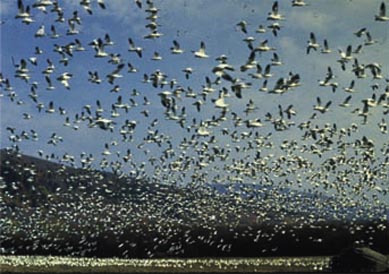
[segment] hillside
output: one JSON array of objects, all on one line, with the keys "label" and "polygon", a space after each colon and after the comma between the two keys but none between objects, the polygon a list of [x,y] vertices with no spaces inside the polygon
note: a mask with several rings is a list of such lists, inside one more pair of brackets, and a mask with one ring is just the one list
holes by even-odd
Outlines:
[{"label": "hillside", "polygon": [[[107,257],[146,257],[253,256],[300,255],[325,255],[338,253],[342,249],[356,243],[373,246],[377,250],[388,253],[388,228],[382,220],[376,219],[353,221],[328,219],[324,212],[329,215],[335,201],[325,197],[317,198],[288,190],[270,189],[260,190],[246,185],[221,193],[220,187],[204,186],[192,186],[182,187],[162,185],[125,177],[119,178],[111,173],[73,168],[33,157],[1,150],[1,217],[4,221],[1,230],[2,253],[10,254],[92,256]],[[277,207],[278,203],[291,203],[290,210],[286,212]]]}]

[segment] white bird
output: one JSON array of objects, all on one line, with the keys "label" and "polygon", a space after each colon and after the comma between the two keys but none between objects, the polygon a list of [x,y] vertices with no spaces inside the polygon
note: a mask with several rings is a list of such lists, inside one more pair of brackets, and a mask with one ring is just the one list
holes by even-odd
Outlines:
[{"label": "white bird", "polygon": [[355,34],[357,37],[361,37],[364,33],[365,34],[367,29],[366,28],[366,27],[359,29],[358,31],[354,32],[354,36]]},{"label": "white bird", "polygon": [[181,50],[179,43],[175,40],[173,40],[173,47],[170,48],[172,54],[181,54],[185,51],[182,49]]},{"label": "white bird", "polygon": [[46,74],[45,79],[48,85],[46,89],[49,90],[54,90],[55,88],[52,84],[51,78],[47,75]]},{"label": "white bird", "polygon": [[283,64],[279,57],[277,53],[274,52],[273,54],[273,58],[271,60],[271,65],[274,66],[279,66]]},{"label": "white bird", "polygon": [[47,7],[53,5],[53,1],[49,0],[38,0],[34,3],[33,3],[32,7],[36,8],[43,7]]},{"label": "white bird", "polygon": [[73,74],[72,74],[68,72],[65,72],[61,74],[57,79],[62,84],[63,84],[66,89],[70,89],[70,86],[68,81],[72,78]]},{"label": "white bird", "polygon": [[367,31],[366,34],[366,39],[364,43],[365,46],[372,45],[378,42],[378,41],[373,39],[371,36],[370,32]]},{"label": "white bird", "polygon": [[27,113],[23,113],[23,119],[28,120],[32,118],[32,115],[31,115]]},{"label": "white bird", "polygon": [[100,129],[113,131],[113,126],[115,123],[114,121],[110,119],[103,118],[99,117],[101,118],[97,118],[95,121],[91,121],[89,125],[89,127],[99,127]]},{"label": "white bird", "polygon": [[254,51],[258,51],[263,52],[275,50],[275,48],[273,47],[271,47],[267,45],[268,41],[268,39],[267,39],[263,41],[262,41],[259,46],[257,46],[254,50]]},{"label": "white bird", "polygon": [[256,33],[265,33],[266,32],[266,28],[262,25],[259,25],[257,29],[256,28]]},{"label": "white bird", "polygon": [[386,9],[385,2],[382,2],[379,9],[379,14],[377,15],[375,15],[375,20],[378,21],[389,21],[389,16],[386,16]]},{"label": "white bird", "polygon": [[301,7],[309,5],[303,1],[305,0],[292,0],[292,6],[295,7]]},{"label": "white bird", "polygon": [[318,111],[322,113],[324,113],[328,111],[330,104],[331,106],[332,101],[328,101],[325,106],[321,105],[321,101],[320,97],[317,97],[317,103],[314,107],[314,110]]},{"label": "white bird", "polygon": [[85,49],[82,45],[79,39],[75,39],[75,50],[78,51],[85,51]]},{"label": "white bird", "polygon": [[203,137],[211,135],[211,133],[207,128],[204,123],[202,123],[197,130],[197,134],[200,136],[204,136]]},{"label": "white bird", "polygon": [[55,111],[54,105],[53,101],[50,101],[49,104],[49,106],[47,110],[46,109],[46,113],[54,113]]},{"label": "white bird", "polygon": [[130,46],[128,50],[128,51],[132,52],[136,52],[139,57],[141,58],[142,56],[142,51],[143,51],[142,47],[139,47],[135,46],[135,45],[132,39],[130,38],[128,38],[129,46]]},{"label": "white bird", "polygon": [[323,47],[321,51],[321,53],[326,54],[328,54],[332,52],[330,48],[329,47],[327,39],[324,39]]},{"label": "white bird", "polygon": [[260,119],[250,119],[252,120],[247,120],[245,121],[247,129],[248,128],[258,128],[263,126],[263,124],[262,124]]},{"label": "white bird", "polygon": [[273,76],[274,75],[270,72],[271,68],[271,64],[270,64],[266,65],[266,66],[264,70],[264,73],[261,75],[265,78],[269,78]]},{"label": "white bird", "polygon": [[190,67],[188,67],[182,70],[185,74],[185,78],[188,79],[189,79],[189,76],[193,73],[193,69]]},{"label": "white bird", "polygon": [[81,0],[80,3],[80,4],[85,10],[86,11],[91,15],[93,14],[91,7],[91,3],[90,0]]},{"label": "white bird", "polygon": [[272,24],[267,27],[272,30],[273,35],[276,36],[278,35],[278,31],[280,31],[282,26],[277,22],[273,22]]},{"label": "white bird", "polygon": [[114,45],[114,43],[111,39],[109,34],[107,32],[104,36],[104,45],[106,46],[110,46]]},{"label": "white bird", "polygon": [[159,61],[162,60],[162,56],[157,52],[155,51],[151,59],[151,60],[155,61]]},{"label": "white bird", "polygon": [[228,107],[229,105],[229,104],[225,102],[224,96],[222,92],[219,96],[219,98],[214,101],[215,106],[216,108],[220,108],[224,109]]},{"label": "white bird", "polygon": [[200,44],[200,49],[197,51],[191,51],[193,52],[195,57],[198,58],[207,58],[210,56],[206,54],[205,49],[206,51],[205,46],[205,44],[202,40]]},{"label": "white bird", "polygon": [[103,153],[102,151],[102,155],[106,156],[111,155],[111,152],[109,151],[109,147],[108,143],[105,143],[105,147]]},{"label": "white bird", "polygon": [[283,20],[286,18],[280,14],[279,15],[278,7],[278,3],[279,2],[275,1],[272,6],[272,11],[268,13],[267,21],[268,20]]},{"label": "white bird", "polygon": [[355,80],[352,80],[350,83],[349,87],[343,88],[344,90],[345,91],[349,93],[351,93],[355,92],[354,88],[355,82]]},{"label": "white bird", "polygon": [[75,28],[77,27],[76,26],[75,21],[71,20],[68,20],[68,24],[69,28],[67,30],[66,35],[75,35],[79,34],[79,30]]},{"label": "white bird", "polygon": [[338,50],[340,54],[341,57],[340,62],[347,62],[353,58],[352,53],[352,46],[350,45],[346,48],[346,52],[344,52],[340,49]]},{"label": "white bird", "polygon": [[350,96],[347,96],[341,104],[339,104],[339,106],[344,107],[349,107],[350,105],[350,103],[349,103],[352,98],[352,95],[348,95]]},{"label": "white bird", "polygon": [[28,6],[25,8],[22,0],[18,0],[17,5],[18,3],[18,12],[16,16],[14,17],[17,19],[22,19],[22,22],[26,24],[30,24],[30,23],[34,22],[34,21],[31,16],[30,11],[30,6]]},{"label": "white bird", "polygon": [[105,6],[104,0],[97,0],[97,2],[100,8],[105,9],[106,9],[106,4]]},{"label": "white bird", "polygon": [[116,69],[106,76],[108,80],[108,81],[110,84],[114,84],[114,81],[115,79],[123,77],[124,76],[120,74],[120,71],[124,68],[125,64],[123,63],[121,64],[119,64],[116,68]]},{"label": "white bird", "polygon": [[162,36],[164,34],[157,32],[159,31],[156,30],[152,31],[152,32],[148,34],[143,37],[145,39],[156,39]]},{"label": "white bird", "polygon": [[254,73],[249,73],[250,76],[254,79],[261,79],[263,77],[262,72],[262,68],[260,64],[256,64],[256,72]]},{"label": "white bird", "polygon": [[243,20],[236,24],[237,28],[238,26],[239,28],[243,33],[247,34],[247,22]]},{"label": "white bird", "polygon": [[262,85],[259,90],[259,91],[263,92],[267,92],[268,91],[267,82],[267,78],[262,84]]},{"label": "white bird", "polygon": [[57,32],[55,26],[53,25],[51,25],[50,29],[51,31],[50,38],[55,39],[59,38],[60,36]]},{"label": "white bird", "polygon": [[41,25],[34,35],[34,37],[38,38],[43,37],[46,35],[45,30],[45,26],[43,25]]},{"label": "white bird", "polygon": [[102,81],[99,76],[97,71],[92,72],[90,71],[88,72],[90,77],[88,78],[88,82],[89,81],[96,84],[101,84],[102,82]]},{"label": "white bird", "polygon": [[314,49],[316,51],[320,46],[317,42],[315,36],[315,35],[312,31],[310,34],[310,40],[308,41],[307,54],[309,54],[310,50],[310,49]]}]

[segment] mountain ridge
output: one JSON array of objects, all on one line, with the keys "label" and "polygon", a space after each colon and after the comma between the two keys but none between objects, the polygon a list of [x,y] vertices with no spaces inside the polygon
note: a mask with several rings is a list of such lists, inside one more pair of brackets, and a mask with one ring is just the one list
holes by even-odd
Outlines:
[{"label": "mountain ridge", "polygon": [[[308,255],[325,255],[334,254],[357,241],[368,245],[370,236],[374,234],[374,241],[369,242],[380,251],[388,249],[383,243],[389,238],[388,229],[378,220],[348,222],[339,220],[327,220],[308,216],[310,208],[304,206],[311,198],[301,198],[302,194],[278,193],[273,190],[265,198],[254,194],[250,196],[234,191],[221,194],[216,189],[189,186],[181,187],[151,183],[130,178],[119,178],[112,173],[72,168],[33,157],[1,150],[1,194],[3,203],[1,216],[4,221],[1,234],[2,253],[23,255],[50,255],[115,257],[146,257],[247,256]],[[303,205],[296,205],[287,212],[281,211],[275,203],[298,198]],[[372,226],[376,227],[375,232],[368,229]]]}]

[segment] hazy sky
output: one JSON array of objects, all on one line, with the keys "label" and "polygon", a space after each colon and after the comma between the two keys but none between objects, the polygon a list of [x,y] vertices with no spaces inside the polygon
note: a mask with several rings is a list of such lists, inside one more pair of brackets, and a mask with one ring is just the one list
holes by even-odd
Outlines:
[{"label": "hazy sky", "polygon": [[[12,103],[3,83],[1,93],[1,147],[12,146],[6,127],[16,127],[15,134],[34,129],[39,135],[39,141],[25,140],[17,143],[23,153],[38,156],[38,150],[43,150],[45,155],[53,153],[60,158],[67,152],[78,160],[81,152],[92,153],[98,166],[105,143],[117,142],[116,146],[110,146],[111,155],[106,157],[110,161],[118,161],[130,149],[137,167],[144,161],[148,172],[155,172],[148,161],[150,157],[160,157],[169,146],[165,141],[162,147],[144,141],[152,121],[157,118],[159,123],[152,129],[170,140],[175,155],[167,159],[172,163],[185,156],[193,157],[193,166],[202,161],[201,153],[195,150],[205,147],[200,142],[210,141],[209,137],[196,137],[200,144],[182,153],[179,146],[184,138],[190,139],[197,132],[194,128],[187,130],[195,118],[196,125],[220,114],[221,110],[214,107],[212,100],[218,98],[219,90],[226,86],[231,96],[224,99],[229,105],[228,120],[208,129],[216,136],[216,144],[209,144],[209,152],[216,146],[232,152],[227,162],[220,163],[216,162],[198,172],[212,178],[223,173],[217,166],[225,167],[236,164],[233,160],[252,160],[258,150],[243,150],[254,137],[234,143],[231,137],[222,134],[223,129],[240,134],[252,131],[263,137],[272,132],[271,141],[275,144],[274,148],[261,150],[262,155],[281,155],[279,145],[285,140],[296,140],[300,149],[304,146],[303,132],[296,126],[307,121],[315,111],[317,117],[311,120],[312,127],[337,124],[337,128],[348,128],[355,122],[360,130],[351,137],[350,141],[365,136],[375,141],[378,163],[382,162],[385,156],[382,151],[388,147],[388,133],[381,132],[378,123],[389,120],[382,106],[372,108],[366,125],[361,124],[364,119],[351,111],[363,108],[362,100],[383,94],[386,86],[385,79],[373,79],[368,69],[366,78],[357,80],[352,70],[353,59],[346,65],[347,69],[343,72],[338,61],[340,57],[338,50],[346,51],[347,46],[352,45],[353,50],[359,45],[363,45],[361,53],[356,55],[360,64],[380,63],[383,77],[389,77],[389,22],[378,22],[374,20],[382,1],[307,1],[308,7],[292,7],[291,1],[279,1],[279,11],[286,19],[279,22],[282,27],[276,38],[267,27],[273,22],[266,19],[274,1],[227,1],[179,0],[153,1],[158,9],[158,31],[164,35],[154,41],[142,38],[151,31],[145,27],[148,23],[145,0],[140,10],[133,1],[123,0],[106,1],[106,10],[101,9],[92,0],[93,16],[86,13],[77,1],[59,1],[67,19],[72,17],[73,11],[78,10],[82,23],[76,26],[80,33],[74,36],[66,35],[68,24],[55,22],[56,15],[51,12],[46,14],[36,9],[32,9],[33,24],[27,25],[14,18],[17,12],[17,0],[1,1],[1,71],[4,78],[8,78],[17,96]],[[243,99],[238,99],[231,90],[229,82],[223,80],[206,99],[185,97],[185,92],[176,100],[178,115],[185,106],[186,118],[185,129],[173,120],[164,120],[164,108],[157,93],[168,90],[173,91],[169,86],[155,88],[149,83],[143,83],[143,76],[159,70],[167,75],[168,80],[174,79],[186,90],[190,87],[196,94],[200,94],[207,75],[213,82],[216,78],[211,69],[219,63],[214,59],[223,54],[228,55],[228,61],[235,69],[233,76],[251,84],[251,88],[243,90]],[[255,37],[254,48],[267,38],[269,46],[274,47],[284,65],[271,67],[273,75],[268,81],[268,88],[272,89],[280,77],[287,78],[290,72],[300,75],[302,85],[281,95],[258,91],[264,80],[251,79],[249,73],[255,72],[255,68],[241,73],[239,67],[245,64],[251,51],[243,39],[249,36]],[[62,126],[67,116],[73,122],[76,114],[80,115],[85,105],[91,105],[93,114],[96,107],[96,100],[100,100],[105,110],[103,117],[110,118],[111,105],[116,102],[118,96],[122,96],[123,102],[131,104],[130,99],[138,103],[127,112],[119,109],[120,117],[112,119],[117,123],[113,133],[96,128],[88,128],[88,120],[78,123],[78,130]],[[107,52],[121,54],[122,62],[127,64],[121,72],[122,76],[112,85],[107,82],[106,75],[115,69],[116,65],[108,63],[109,58],[93,58],[95,52],[89,43],[98,38],[103,38],[107,32],[115,45],[104,47]],[[273,125],[266,121],[265,114],[269,112],[277,118],[279,104],[285,110],[291,103],[298,114],[291,119],[296,125],[285,131],[274,131]],[[74,53],[66,67],[58,62],[61,56],[53,50],[56,44],[63,46],[78,38],[87,51]],[[19,64],[22,58],[26,59],[37,56],[37,67],[28,62],[31,78],[28,83],[15,77],[15,64]],[[333,53],[321,54],[319,49],[307,55],[306,51],[311,31],[315,34],[318,43],[323,47],[323,39],[327,39]],[[137,122],[133,142],[122,142],[119,133],[120,127],[126,119]],[[244,124],[235,128],[230,120],[233,112],[244,120],[260,119],[264,126],[257,129],[247,129]],[[332,68],[338,87],[335,93],[330,87],[320,87],[318,81],[326,78],[328,65]],[[47,66],[46,58],[52,60],[55,65],[55,71],[50,77],[56,89],[46,90],[47,84],[42,72]],[[46,106],[39,113],[35,104],[29,97],[31,85],[35,80],[38,84],[39,101]],[[263,68],[272,61],[273,52],[256,53],[256,60]],[[317,97],[321,98],[322,104],[332,101],[328,112],[322,114],[313,110]],[[191,52],[199,49],[201,41],[205,42],[208,59],[196,59]],[[358,37],[353,33],[365,27],[377,43],[365,46],[366,34]],[[144,49],[142,59],[129,50],[128,37]],[[68,91],[56,78],[65,72],[73,73]],[[97,71],[104,82],[98,85],[88,82],[88,71]],[[324,154],[323,159],[311,154],[305,156],[314,162],[317,168],[333,154]],[[184,50],[184,54],[174,55],[169,52],[175,39]],[[64,139],[56,146],[47,143],[53,132]],[[250,100],[254,101],[255,111],[247,115],[243,112]],[[350,85],[351,79],[355,79],[355,93],[350,94],[342,90]],[[33,38],[41,25],[45,25],[46,37]],[[348,108],[338,107],[348,95],[353,95]],[[49,38],[52,24],[61,36],[57,39]],[[50,101],[54,102],[56,113],[50,114],[45,112]],[[243,33],[236,24],[244,20],[247,24],[247,34]],[[194,71],[187,80],[182,70],[190,66]],[[128,61],[138,69],[137,73],[127,73]],[[159,61],[150,60],[156,50],[164,58]],[[199,113],[193,105],[198,99],[204,101]],[[260,24],[267,29],[266,33],[255,32]],[[109,91],[117,84],[122,89],[117,93]],[[170,170],[163,173],[175,179],[177,175]],[[36,56],[34,50],[37,45],[44,53]],[[58,107],[64,108],[67,114],[59,115]],[[31,119],[23,119],[23,112],[32,115]],[[131,96],[133,88],[140,92],[138,96]],[[143,105],[145,95],[151,105]],[[142,114],[143,110],[149,110],[149,118]],[[24,6],[30,5],[36,1],[25,1]],[[132,170],[124,163],[123,171]],[[379,86],[374,92],[371,87],[375,84]]]}]

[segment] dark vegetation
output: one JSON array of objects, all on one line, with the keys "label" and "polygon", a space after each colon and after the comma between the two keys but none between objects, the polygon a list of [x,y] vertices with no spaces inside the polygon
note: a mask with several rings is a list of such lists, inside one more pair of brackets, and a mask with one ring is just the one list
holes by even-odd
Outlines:
[{"label": "dark vegetation", "polygon": [[[157,184],[131,178],[119,178],[111,173],[92,170],[77,169],[32,157],[1,150],[1,217],[0,241],[2,254],[33,255],[51,255],[142,258],[147,257],[211,257],[298,256],[330,255],[337,254],[345,248],[353,246],[368,246],[382,253],[389,254],[389,234],[387,221],[377,218],[366,219],[317,219],[309,221],[301,221],[307,219],[306,212],[290,214],[268,210],[264,213],[264,202],[268,203],[273,200],[230,194],[222,194],[215,189],[192,186],[183,187]],[[308,196],[306,203],[313,198]]]}]

